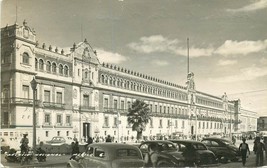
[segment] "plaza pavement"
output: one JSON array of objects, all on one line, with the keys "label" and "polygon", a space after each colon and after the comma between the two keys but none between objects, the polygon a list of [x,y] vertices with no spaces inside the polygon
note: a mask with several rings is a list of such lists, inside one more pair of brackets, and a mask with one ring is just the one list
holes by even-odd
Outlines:
[{"label": "plaza pavement", "polygon": [[1,164],[6,168],[18,168],[35,167],[66,167],[68,161],[71,156],[69,155],[52,155],[52,154],[47,156],[46,161],[47,162],[43,162],[35,163],[33,161],[28,164],[25,164],[21,166],[20,163],[10,163],[6,161],[5,156],[4,154],[1,154]]}]

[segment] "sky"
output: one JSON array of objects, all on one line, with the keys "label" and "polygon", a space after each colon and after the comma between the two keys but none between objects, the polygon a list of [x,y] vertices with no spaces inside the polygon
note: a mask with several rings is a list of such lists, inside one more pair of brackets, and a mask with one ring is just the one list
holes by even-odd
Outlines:
[{"label": "sky", "polygon": [[150,0],[1,0],[1,27],[12,25],[16,22],[21,26],[24,19],[27,21],[28,25],[36,31],[38,42],[64,49],[69,49],[74,43],[78,43],[86,39],[97,52],[100,62],[109,63],[164,80],[184,86],[186,81],[188,63],[187,59],[189,47],[189,70],[195,74],[196,90],[221,97],[226,92],[230,100],[240,99],[242,108],[248,110],[257,112],[259,116],[267,116],[267,16],[267,0]]}]

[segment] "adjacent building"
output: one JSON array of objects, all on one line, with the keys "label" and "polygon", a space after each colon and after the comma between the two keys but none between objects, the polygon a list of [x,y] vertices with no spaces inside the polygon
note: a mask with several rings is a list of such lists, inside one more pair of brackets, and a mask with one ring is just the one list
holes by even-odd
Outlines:
[{"label": "adjacent building", "polygon": [[1,29],[1,116],[2,136],[14,136],[19,137],[25,132],[29,133],[31,138],[33,121],[32,117],[33,103],[33,93],[30,83],[34,76],[38,83],[36,107],[37,123],[37,137],[41,140],[47,140],[54,136],[68,136],[82,139],[89,136],[94,137],[105,137],[110,134],[117,141],[126,141],[133,140],[136,134],[127,122],[127,110],[136,99],[142,99],[149,105],[152,118],[143,134],[145,139],[160,135],[180,135],[189,136],[195,134],[199,135],[214,134],[223,134],[238,133],[249,130],[256,130],[257,122],[256,113],[242,109],[240,100],[228,100],[226,93],[219,97],[196,90],[196,85],[194,81],[194,73],[190,72],[187,77],[187,84],[183,86],[122,67],[106,63],[102,63],[98,60],[97,53],[86,40],[72,46],[68,52],[58,48],[37,43],[35,31],[24,21],[22,26],[15,24]]}]

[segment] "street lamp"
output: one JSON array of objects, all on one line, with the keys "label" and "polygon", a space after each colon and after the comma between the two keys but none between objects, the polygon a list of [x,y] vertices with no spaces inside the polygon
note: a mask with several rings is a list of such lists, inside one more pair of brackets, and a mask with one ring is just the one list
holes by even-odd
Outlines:
[{"label": "street lamp", "polygon": [[36,92],[36,88],[38,83],[37,82],[34,76],[33,79],[30,83],[33,91],[33,142],[32,147],[33,145],[32,149],[33,147],[33,156],[35,162],[36,160],[35,161],[36,146],[36,117],[35,108]]}]

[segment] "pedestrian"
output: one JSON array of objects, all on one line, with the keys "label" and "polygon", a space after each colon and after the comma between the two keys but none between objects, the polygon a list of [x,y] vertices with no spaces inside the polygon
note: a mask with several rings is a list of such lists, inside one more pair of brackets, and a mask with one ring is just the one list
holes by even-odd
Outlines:
[{"label": "pedestrian", "polygon": [[263,166],[263,152],[265,149],[265,148],[264,144],[260,141],[260,137],[256,137],[255,142],[254,140],[254,145],[253,150],[256,155],[256,166]]},{"label": "pedestrian", "polygon": [[75,159],[78,154],[79,154],[79,144],[77,139],[76,138],[74,143],[73,141],[71,145],[72,147],[72,155],[70,159],[70,160]]},{"label": "pedestrian", "polygon": [[232,141],[235,146],[236,140],[235,136],[232,136]]},{"label": "pedestrian", "polygon": [[157,164],[156,166],[158,159],[159,156],[158,151],[158,145],[154,143],[153,143],[149,145],[148,148],[148,152],[145,156],[144,161],[145,159],[145,167],[157,167]]},{"label": "pedestrian", "polygon": [[265,157],[267,161],[267,136],[265,136],[263,137],[264,141],[263,141],[265,148]]},{"label": "pedestrian", "polygon": [[106,139],[106,142],[112,142],[112,140],[110,135],[108,135]]},{"label": "pedestrian", "polygon": [[89,145],[89,144],[93,143],[93,141],[92,137],[89,136],[87,140],[87,144]]},{"label": "pedestrian", "polygon": [[28,152],[28,145],[29,141],[27,137],[29,135],[27,134],[23,134],[23,137],[20,142],[21,144],[20,149],[21,147],[21,154],[25,154],[23,153],[27,154]]},{"label": "pedestrian", "polygon": [[242,163],[244,167],[246,163],[247,153],[251,154],[250,153],[250,152],[248,144],[246,143],[246,139],[244,138],[242,139],[243,143],[241,143],[239,147],[239,151],[241,152],[242,159]]}]

